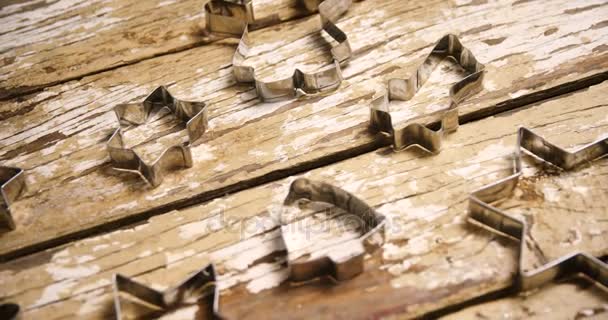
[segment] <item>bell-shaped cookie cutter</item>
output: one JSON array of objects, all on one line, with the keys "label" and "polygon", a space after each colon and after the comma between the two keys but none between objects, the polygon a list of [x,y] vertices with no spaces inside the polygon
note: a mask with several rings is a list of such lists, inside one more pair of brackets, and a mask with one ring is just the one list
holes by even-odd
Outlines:
[{"label": "bell-shaped cookie cutter", "polygon": [[[464,47],[458,37],[452,34],[447,34],[439,40],[422,64],[409,79],[389,79],[387,92],[381,96],[374,98],[370,111],[370,128],[388,135],[392,138],[393,148],[398,151],[416,145],[432,153],[440,152],[442,136],[446,133],[456,131],[459,125],[458,114],[458,105],[467,97],[481,90],[485,66],[478,62],[470,50]],[[470,74],[451,87],[449,92],[450,104],[447,109],[439,111],[440,127],[436,130],[419,123],[412,123],[400,128],[394,127],[389,108],[390,102],[394,100],[401,101],[407,101],[413,97],[428,79],[438,64],[433,57],[452,58]]]},{"label": "bell-shaped cookie cutter", "polygon": [[608,154],[608,138],[601,139],[580,148],[573,152],[569,152],[551,143],[524,127],[520,127],[518,132],[517,147],[514,156],[514,166],[513,173],[509,176],[472,192],[469,198],[469,219],[492,229],[520,240],[517,286],[520,290],[527,290],[538,287],[557,278],[570,274],[582,273],[608,288],[608,265],[588,254],[580,252],[576,252],[559,258],[550,262],[539,268],[529,271],[523,269],[523,254],[525,247],[524,237],[528,234],[528,227],[526,221],[509,216],[502,210],[490,204],[495,201],[509,197],[514,191],[522,174],[521,155],[522,148],[534,156],[565,170],[570,170],[582,164],[599,158]]},{"label": "bell-shaped cookie cutter", "polygon": [[179,119],[185,121],[189,139],[187,143],[176,144],[164,150],[158,158],[150,164],[146,163],[133,149],[125,147],[123,140],[122,131],[120,127],[116,130],[107,143],[108,152],[114,168],[120,170],[139,173],[148,183],[155,187],[161,184],[166,170],[174,168],[190,168],[193,164],[190,146],[203,135],[207,127],[207,105],[203,102],[193,102],[180,100],[172,96],[164,86],[159,86],[141,103],[120,104],[116,106],[114,110],[119,121],[137,125],[142,124],[146,121],[152,109],[156,107],[166,107]]},{"label": "bell-shaped cookie cutter", "polygon": [[[288,252],[288,264],[291,281],[297,282],[308,281],[325,275],[337,281],[349,280],[364,271],[364,256],[366,252],[364,244],[371,236],[383,230],[386,222],[385,217],[377,212],[362,200],[342,189],[327,183],[303,178],[299,178],[292,182],[289,192],[284,201],[284,205],[292,205],[302,198],[311,201],[328,203],[357,216],[363,229],[362,237],[331,245],[337,248],[348,246],[349,250],[345,253],[334,249],[327,255],[318,258],[302,257],[295,259],[291,259]],[[281,228],[284,242],[285,229],[287,226],[283,224]]]},{"label": "bell-shaped cookie cutter", "polygon": [[[217,276],[214,264],[210,264],[192,275],[176,286],[162,292],[140,283],[120,274],[114,274],[113,279],[113,289],[115,313],[117,320],[126,319],[121,302],[121,293],[125,293],[159,309],[163,312],[192,304],[204,298],[209,299],[211,308],[209,316],[215,319],[223,319],[219,312],[219,289],[217,285]],[[211,288],[213,292],[208,292]]]},{"label": "bell-shaped cookie cutter", "polygon": [[11,212],[11,206],[14,201],[16,201],[25,188],[25,177],[24,172],[22,169],[14,167],[0,166],[0,190],[1,194],[0,201],[0,228],[4,229],[13,230],[15,229],[15,224]]},{"label": "bell-shaped cookie cutter", "polygon": [[230,35],[242,35],[232,61],[235,78],[239,82],[254,83],[258,96],[264,101],[274,101],[306,95],[312,95],[324,93],[337,89],[343,81],[341,67],[345,65],[353,54],[346,34],[334,24],[336,20],[346,12],[352,4],[352,0],[326,0],[322,2],[315,0],[300,0],[310,12],[318,9],[323,30],[339,44],[331,48],[333,64],[313,73],[308,73],[296,68],[292,75],[279,80],[267,81],[258,80],[254,67],[245,65],[245,61],[248,57],[249,49],[252,45],[249,36],[249,24],[255,22],[251,1],[229,1],[215,0],[206,7],[208,29],[212,32]]}]

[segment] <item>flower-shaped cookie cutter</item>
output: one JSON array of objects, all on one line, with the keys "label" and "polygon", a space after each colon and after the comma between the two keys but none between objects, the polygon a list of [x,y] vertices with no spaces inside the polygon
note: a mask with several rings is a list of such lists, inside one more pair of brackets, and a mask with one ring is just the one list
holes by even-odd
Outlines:
[{"label": "flower-shaped cookie cutter", "polygon": [[[457,106],[467,97],[481,90],[485,66],[478,62],[470,50],[464,47],[458,37],[452,34],[447,34],[437,42],[431,52],[412,76],[407,79],[389,79],[387,91],[384,95],[374,98],[370,111],[370,127],[391,137],[394,150],[398,151],[416,145],[432,153],[440,152],[442,138],[444,133],[456,131],[459,125]],[[391,100],[406,101],[412,98],[425,83],[439,63],[433,57],[452,58],[470,74],[452,86],[449,91],[450,101],[450,106],[437,114],[440,119],[440,127],[436,130],[420,123],[411,123],[401,128],[394,127],[389,107]]]},{"label": "flower-shaped cookie cutter", "polygon": [[[337,249],[349,249],[347,250],[330,250],[328,254],[317,258],[301,257],[294,259],[290,258],[288,249],[288,264],[291,281],[300,282],[311,280],[320,277],[327,276],[337,281],[348,280],[363,272],[364,268],[365,242],[373,235],[382,231],[386,223],[385,217],[377,212],[362,200],[342,189],[327,183],[303,178],[299,178],[292,182],[289,192],[284,201],[284,205],[291,205],[302,199],[315,202],[322,202],[331,204],[357,217],[363,230],[361,237],[341,242],[331,245]],[[283,241],[286,241],[285,237],[287,225],[281,224]]]},{"label": "flower-shaped cookie cutter", "polygon": [[207,105],[203,102],[194,102],[180,100],[172,96],[164,86],[159,86],[141,103],[120,104],[116,106],[114,110],[119,121],[137,125],[145,123],[153,108],[160,107],[169,109],[177,118],[186,122],[186,128],[188,133],[189,141],[168,147],[151,164],[147,163],[131,148],[125,147],[123,140],[122,131],[120,127],[116,130],[107,143],[108,152],[114,168],[120,170],[138,173],[149,183],[155,187],[161,184],[164,177],[165,171],[175,168],[190,168],[193,164],[190,146],[203,135],[207,127]]}]

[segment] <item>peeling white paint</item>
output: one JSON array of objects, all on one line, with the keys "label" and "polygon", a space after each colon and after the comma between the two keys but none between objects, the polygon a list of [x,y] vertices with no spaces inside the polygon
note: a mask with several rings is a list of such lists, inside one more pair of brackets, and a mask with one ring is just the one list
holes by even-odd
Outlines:
[{"label": "peeling white paint", "polygon": [[544,197],[546,201],[553,202],[559,202],[560,198],[559,194],[560,190],[554,187],[546,186],[545,186],[542,191],[543,191]]},{"label": "peeling white paint", "polygon": [[174,311],[170,312],[159,317],[158,320],[166,319],[167,320],[188,320],[197,319],[197,314],[200,308],[197,304],[192,306],[184,307]]},{"label": "peeling white paint", "polygon": [[89,265],[63,266],[51,263],[45,269],[51,276],[55,280],[60,281],[58,280],[77,278],[81,278],[89,276],[97,273],[102,269],[97,265]]},{"label": "peeling white paint", "polygon": [[86,293],[82,297],[83,301],[78,310],[76,314],[80,317],[82,317],[95,312],[102,310],[104,306],[104,302],[106,302],[107,297],[104,289],[100,289]]},{"label": "peeling white paint", "polygon": [[215,155],[212,153],[215,151],[215,147],[213,147],[207,144],[202,144],[193,148],[192,149],[192,154],[194,159],[197,159],[197,161],[208,161],[216,159]]},{"label": "peeling white paint", "polygon": [[498,143],[492,144],[486,147],[481,150],[473,157],[467,162],[472,163],[480,163],[497,158],[503,157],[510,154],[514,152],[514,147],[511,145],[505,145],[503,141],[501,141]]},{"label": "peeling white paint", "polygon": [[219,163],[213,170],[217,172],[221,172],[226,168],[229,166],[224,163]]},{"label": "peeling white paint", "polygon": [[33,304],[28,307],[30,308],[34,308],[38,306],[47,304],[51,302],[56,301],[70,294],[71,292],[71,288],[77,284],[76,281],[60,281],[62,282],[57,282],[45,287],[39,299]]},{"label": "peeling white paint", "polygon": [[455,175],[468,179],[472,178],[474,173],[479,172],[481,165],[477,163],[460,168],[454,169],[453,169],[448,172],[451,175]]},{"label": "peeling white paint", "polygon": [[189,249],[182,252],[174,252],[176,253],[170,252],[165,252],[166,262],[167,266],[168,266],[176,262],[188,257],[195,255],[196,253],[193,249]]},{"label": "peeling white paint", "polygon": [[137,200],[133,200],[133,201],[120,205],[116,206],[110,210],[110,212],[114,212],[119,211],[131,209],[138,207],[138,205],[139,205]]},{"label": "peeling white paint", "polygon": [[249,282],[246,287],[248,291],[255,294],[267,289],[271,288],[276,287],[286,280],[288,279],[289,273],[287,269],[283,267],[283,269],[276,271],[271,272],[263,276],[257,278]]}]

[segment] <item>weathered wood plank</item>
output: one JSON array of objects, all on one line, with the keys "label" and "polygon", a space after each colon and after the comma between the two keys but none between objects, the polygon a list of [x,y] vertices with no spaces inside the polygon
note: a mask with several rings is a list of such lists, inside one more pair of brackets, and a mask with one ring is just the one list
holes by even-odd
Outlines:
[{"label": "weathered wood plank", "polygon": [[[323,222],[336,211],[318,212],[324,206],[313,206],[301,212],[281,205],[293,176],[200,205],[154,217],[144,224],[80,241],[3,264],[0,268],[1,301],[16,301],[24,307],[26,319],[44,315],[46,319],[81,317],[100,318],[113,316],[109,282],[114,272],[123,273],[160,288],[169,286],[211,260],[218,265],[222,290],[221,311],[230,318],[356,318],[396,315],[413,317],[510,286],[516,269],[518,244],[470,224],[466,220],[467,197],[471,190],[509,174],[518,126],[525,125],[562,147],[571,148],[593,141],[608,132],[607,82],[583,91],[505,114],[466,124],[446,140],[442,154],[425,157],[416,152],[395,153],[386,148],[308,172],[303,176],[338,184],[373,205],[389,219],[386,244],[366,259],[366,271],[355,279],[336,285],[319,282],[300,286],[286,284],[285,244],[281,241],[278,226],[279,218],[291,213],[302,214],[294,239],[288,246],[302,254],[313,253],[337,240],[356,236],[352,229],[338,229],[339,219],[331,227]],[[554,259],[565,251],[584,250],[597,256],[608,254],[606,221],[608,159],[599,160],[588,166],[567,173],[551,174],[530,157],[525,157],[522,187],[504,207],[509,214],[524,215],[534,224],[530,234],[543,255],[527,254],[529,263]],[[182,310],[182,315],[193,315],[194,308]],[[578,235],[578,241],[572,241],[572,232]]]},{"label": "weathered wood plank", "polygon": [[[32,0],[8,5],[0,5],[0,81],[0,99],[20,94],[101,71],[132,63],[159,55],[183,50],[206,43],[209,39],[204,32],[203,1],[146,0],[142,1],[113,0],[109,1]],[[304,10],[296,6],[296,0],[254,1],[256,13],[261,20],[277,12],[282,19],[289,19],[305,14]]]},{"label": "weathered wood plank", "polygon": [[597,285],[594,285],[585,279],[576,279],[565,283],[548,285],[541,290],[536,291],[531,294],[505,298],[470,307],[442,318],[446,320],[453,319],[475,319],[479,320],[502,319],[598,319],[604,319],[608,312],[608,306],[606,302],[608,294]]},{"label": "weathered wood plank", "polygon": [[[0,254],[5,258],[33,250],[108,226],[134,221],[170,209],[205,200],[374,149],[380,144],[367,128],[369,101],[376,90],[383,90],[386,78],[413,72],[435,40],[448,31],[459,34],[464,42],[487,67],[484,90],[461,106],[461,119],[471,119],[504,110],[605,78],[608,66],[607,25],[603,20],[608,12],[608,4],[597,2],[554,1],[545,3],[500,1],[459,5],[442,1],[425,5],[414,2],[368,0],[357,4],[339,24],[350,36],[356,56],[345,70],[345,84],[336,92],[326,97],[260,104],[248,85],[234,85],[229,62],[234,48],[226,41],[150,60],[48,89],[25,99],[15,99],[0,106],[0,111],[9,117],[2,122],[3,130],[0,134],[0,158],[6,164],[21,166],[27,170],[28,193],[12,207],[18,229],[0,236]],[[104,144],[117,125],[111,109],[116,103],[141,98],[158,84],[174,83],[171,90],[183,99],[210,101],[210,129],[200,145],[193,148],[195,167],[171,174],[160,187],[150,190],[136,177],[116,174],[109,167]],[[252,33],[256,46],[252,61],[265,75],[274,67],[283,72],[297,65],[313,68],[330,62],[318,35],[306,33],[316,26],[316,16],[311,18]],[[398,104],[401,119],[411,119],[446,106],[448,84],[458,80],[459,73],[440,70],[411,102]],[[162,144],[172,142],[179,134],[165,134],[158,143],[144,144],[141,149],[159,151]],[[150,137],[134,133],[133,140],[140,142]],[[308,44],[312,49],[301,52]]]}]

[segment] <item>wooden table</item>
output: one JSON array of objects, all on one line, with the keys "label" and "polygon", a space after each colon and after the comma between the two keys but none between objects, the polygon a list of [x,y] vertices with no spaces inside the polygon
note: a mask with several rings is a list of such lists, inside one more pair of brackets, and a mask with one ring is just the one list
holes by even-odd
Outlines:
[{"label": "wooden table", "polygon": [[[354,52],[339,89],[327,95],[264,104],[250,85],[235,83],[230,62],[238,41],[228,39],[211,41],[203,32],[203,1],[142,0],[32,1],[11,0],[0,5],[0,164],[24,168],[28,189],[11,208],[17,229],[0,234],[0,302],[19,302],[23,319],[113,318],[111,278],[117,271],[160,289],[171,286],[211,261],[219,268],[221,293],[220,312],[228,318],[384,318],[443,317],[465,319],[608,317],[608,293],[587,279],[576,278],[546,286],[524,296],[511,290],[517,267],[518,243],[467,222],[468,192],[509,174],[517,127],[527,126],[568,150],[606,136],[608,127],[608,55],[608,5],[607,1],[369,0],[355,3],[337,25],[348,34]],[[354,279],[336,285],[322,280],[297,286],[287,282],[286,249],[280,235],[278,214],[290,183],[298,176],[327,181],[354,193],[386,215],[390,222],[383,247],[365,256],[365,272]],[[445,137],[442,153],[430,155],[414,148],[397,153],[368,128],[370,99],[385,90],[387,79],[411,75],[441,35],[454,32],[487,68],[482,91],[459,105],[460,130]],[[523,261],[529,269],[579,249],[600,258],[608,256],[608,160],[601,159],[572,172],[556,172],[526,156],[523,187],[500,207],[532,224]],[[117,103],[140,101],[158,85],[167,85],[174,96],[209,103],[209,131],[193,149],[194,167],[169,173],[160,187],[152,188],[135,175],[113,171],[106,150],[106,141],[118,125],[112,110]],[[254,49],[248,61],[267,80],[300,68],[313,71],[332,62],[316,15],[307,15],[293,0],[253,1],[260,18],[279,12],[284,23],[269,24],[251,33]],[[448,87],[462,77],[463,69],[445,60],[412,101],[393,103],[400,122],[415,120],[432,124],[425,114],[448,105]],[[186,134],[172,118],[159,114],[145,125],[126,131],[129,144],[149,159]],[[341,227],[310,239],[304,233],[293,245],[306,255],[356,231]],[[341,222],[311,209],[303,211],[304,222],[313,227]],[[199,309],[195,306],[174,311],[167,318],[193,318]]]}]

